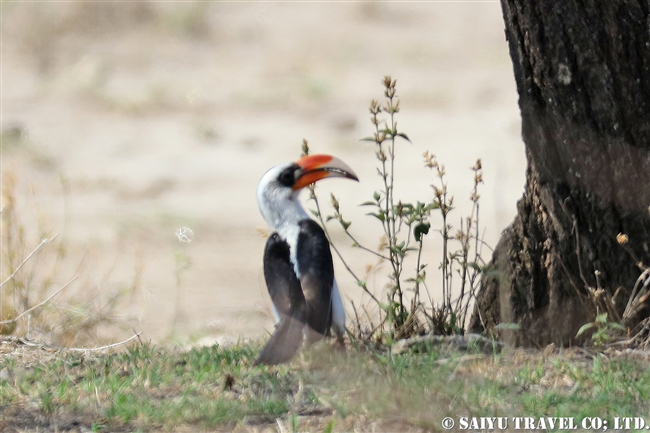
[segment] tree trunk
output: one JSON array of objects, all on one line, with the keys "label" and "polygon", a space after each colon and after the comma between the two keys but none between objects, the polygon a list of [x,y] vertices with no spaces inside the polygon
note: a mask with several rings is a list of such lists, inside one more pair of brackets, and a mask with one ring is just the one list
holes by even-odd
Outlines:
[{"label": "tree trunk", "polygon": [[[525,191],[517,206],[518,213],[514,221],[504,232],[491,259],[496,271],[484,278],[470,326],[473,331],[491,331],[498,323],[517,323],[519,330],[499,332],[511,343],[529,345],[576,344],[576,331],[584,324],[593,321],[596,313],[607,312],[610,320],[621,319],[623,310],[640,273],[640,263],[650,265],[650,0],[502,0],[506,36],[514,68],[522,120],[522,132],[528,163]],[[638,309],[635,317],[626,317],[625,324],[632,327],[650,312],[647,306]],[[607,311],[606,296],[614,298],[614,308]],[[597,288],[604,289],[598,301]]]}]

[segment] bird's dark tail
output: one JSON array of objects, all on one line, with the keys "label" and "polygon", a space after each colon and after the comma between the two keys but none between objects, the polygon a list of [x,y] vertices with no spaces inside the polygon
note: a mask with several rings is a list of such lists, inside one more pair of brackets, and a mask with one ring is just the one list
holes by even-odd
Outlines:
[{"label": "bird's dark tail", "polygon": [[259,355],[254,365],[264,364],[269,365],[274,365],[287,362],[292,359],[303,343],[303,331],[305,327],[305,323],[286,315],[279,323],[270,339]]},{"label": "bird's dark tail", "polygon": [[285,316],[278,324],[275,331],[261,352],[254,364],[255,365],[263,364],[270,365],[276,365],[290,361],[299,350],[303,344],[310,345],[324,338],[324,335],[310,328],[308,324],[293,317]]}]

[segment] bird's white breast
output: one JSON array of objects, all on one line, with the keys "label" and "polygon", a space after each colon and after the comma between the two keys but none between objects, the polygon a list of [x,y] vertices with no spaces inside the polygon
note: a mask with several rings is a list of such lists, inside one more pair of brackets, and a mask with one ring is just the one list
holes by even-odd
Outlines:
[{"label": "bird's white breast", "polygon": [[298,238],[300,233],[300,226],[297,224],[287,224],[277,228],[277,232],[282,239],[288,243],[289,247],[290,255],[290,259],[294,266],[294,271],[298,279],[300,279],[301,274],[298,266],[297,251]]}]

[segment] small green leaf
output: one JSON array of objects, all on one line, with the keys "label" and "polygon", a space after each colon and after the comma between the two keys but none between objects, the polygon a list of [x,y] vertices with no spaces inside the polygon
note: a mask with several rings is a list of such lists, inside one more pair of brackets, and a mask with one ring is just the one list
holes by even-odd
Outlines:
[{"label": "small green leaf", "polygon": [[624,331],[627,329],[624,326],[619,323],[615,322],[608,323],[610,324],[608,325],[612,328]]},{"label": "small green leaf", "polygon": [[426,211],[428,211],[435,210],[440,208],[440,204],[438,203],[431,203],[426,207]]},{"label": "small green leaf", "polygon": [[598,315],[597,316],[595,322],[599,323],[600,324],[607,324],[608,320],[608,315],[607,313],[603,313]]},{"label": "small green leaf", "polygon": [[379,302],[378,305],[381,309],[385,311],[389,311],[390,310],[390,306],[388,304],[381,302]]},{"label": "small green leaf", "polygon": [[403,138],[410,143],[411,143],[411,141],[405,133],[400,133],[402,132],[398,133],[395,135]]},{"label": "small green leaf", "polygon": [[371,201],[367,201],[362,203],[361,202],[360,206],[375,206],[378,204],[375,202]]},{"label": "small green leaf", "polygon": [[596,326],[595,325],[594,323],[588,323],[584,325],[577,331],[576,337],[578,337],[588,330]]},{"label": "small green leaf", "polygon": [[369,213],[365,215],[373,216],[383,222],[385,222],[385,216],[384,212],[379,212],[381,213]]},{"label": "small green leaf", "polygon": [[415,227],[414,232],[414,237],[417,242],[421,242],[422,236],[428,234],[431,225],[428,223],[422,222]]}]

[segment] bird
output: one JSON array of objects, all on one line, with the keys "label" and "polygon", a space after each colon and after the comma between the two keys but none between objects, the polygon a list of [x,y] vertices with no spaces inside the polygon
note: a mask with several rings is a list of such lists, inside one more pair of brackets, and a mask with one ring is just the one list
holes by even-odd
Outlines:
[{"label": "bird", "polygon": [[263,271],[266,284],[272,303],[272,308],[276,323],[275,330],[257,358],[255,364],[275,365],[290,361],[303,345],[313,343],[332,333],[341,341],[345,332],[345,312],[334,273],[332,257],[328,239],[322,227],[309,216],[299,201],[299,195],[302,189],[322,179],[336,177],[359,181],[352,169],[340,159],[330,155],[316,154],[304,156],[294,162],[282,163],[271,168],[262,177],[257,188],[257,200],[260,212],[266,222],[274,231],[268,238],[265,246],[263,260]]}]

